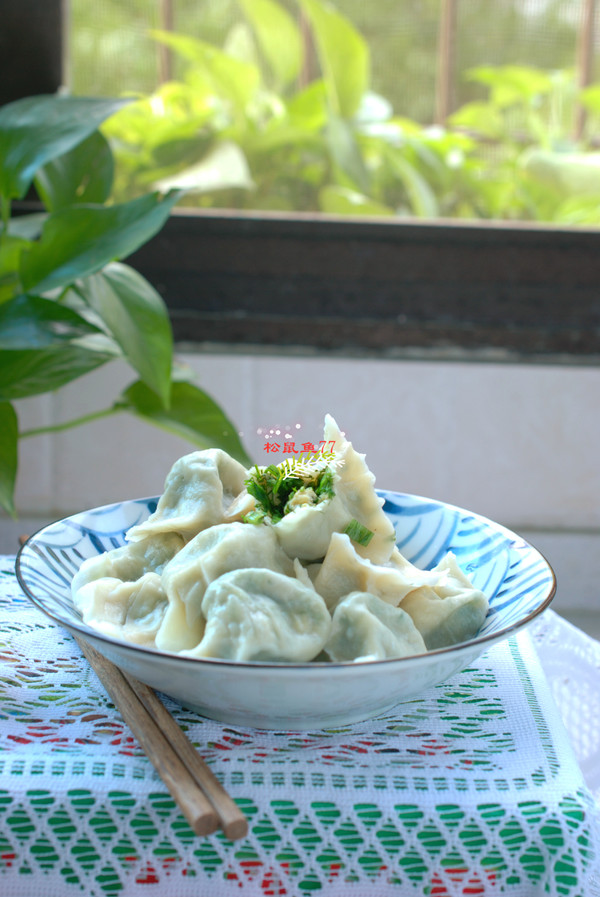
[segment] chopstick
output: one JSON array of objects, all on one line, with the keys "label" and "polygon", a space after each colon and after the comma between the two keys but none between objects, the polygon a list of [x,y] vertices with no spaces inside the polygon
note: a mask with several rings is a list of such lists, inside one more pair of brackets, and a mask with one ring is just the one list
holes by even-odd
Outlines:
[{"label": "chopstick", "polygon": [[245,837],[248,831],[248,824],[246,818],[203,760],[152,689],[125,673],[124,677],[129,683],[146,709],[154,718],[162,731],[168,733],[172,746],[191,774],[216,812],[219,819],[219,824],[227,838],[235,840]]},{"label": "chopstick", "polygon": [[246,818],[219,782],[152,689],[127,674],[97,651],[93,646],[76,635],[76,641],[116,706],[196,834],[208,835],[220,827],[229,840],[244,838],[249,830]]}]

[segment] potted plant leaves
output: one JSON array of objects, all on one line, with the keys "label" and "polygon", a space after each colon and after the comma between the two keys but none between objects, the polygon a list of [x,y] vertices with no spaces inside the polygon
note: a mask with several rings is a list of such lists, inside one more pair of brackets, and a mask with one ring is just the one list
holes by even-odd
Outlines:
[{"label": "potted plant leaves", "polygon": [[[156,289],[134,269],[121,262],[162,228],[179,194],[153,192],[124,203],[111,202],[113,159],[110,147],[98,129],[102,122],[128,101],[47,95],[22,99],[0,108],[0,506],[15,515],[14,493],[20,439],[29,434],[20,432],[15,401],[55,390],[115,359],[123,359],[133,370],[136,379],[103,410],[44,430],[62,429],[93,418],[126,411],[188,439],[195,447],[219,446],[243,462],[249,461],[235,428],[215,401],[182,373],[174,362],[172,332],[166,307]],[[14,203],[26,196],[33,184],[44,210],[15,216]]]}]

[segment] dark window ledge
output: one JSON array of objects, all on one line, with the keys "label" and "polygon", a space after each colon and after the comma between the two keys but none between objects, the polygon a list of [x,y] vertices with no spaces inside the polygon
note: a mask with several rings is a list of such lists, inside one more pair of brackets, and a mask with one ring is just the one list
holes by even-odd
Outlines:
[{"label": "dark window ledge", "polygon": [[318,216],[285,217],[222,212],[192,213],[175,213],[161,232],[128,260],[158,288],[170,308],[176,339],[182,343],[245,350],[313,352],[384,357],[424,357],[582,364],[600,364],[600,231],[495,223],[426,223],[330,219]]}]

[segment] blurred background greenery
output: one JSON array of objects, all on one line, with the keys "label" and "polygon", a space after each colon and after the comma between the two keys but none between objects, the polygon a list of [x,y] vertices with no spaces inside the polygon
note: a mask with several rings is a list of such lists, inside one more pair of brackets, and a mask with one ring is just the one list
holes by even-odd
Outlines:
[{"label": "blurred background greenery", "polygon": [[526,220],[588,226],[600,224],[600,154],[597,146],[600,105],[593,0],[353,0],[338,0],[334,8],[323,0],[128,0],[71,0],[68,39],[69,86],[74,94],[117,96],[135,94],[140,100],[111,119],[105,129],[117,159],[117,198],[131,198],[153,187],[185,187],[185,204],[201,208],[217,207],[361,215]]},{"label": "blurred background greenery", "polygon": [[[159,77],[159,51],[149,32],[161,26],[161,0],[71,0],[68,42],[72,88],[75,93],[112,96],[124,89],[150,94],[157,86]],[[397,112],[424,124],[433,121],[435,109],[436,60],[441,3],[437,0],[337,0],[335,7],[355,25],[371,47],[373,89],[388,98]],[[457,40],[457,67],[460,72],[482,64],[496,66],[525,64],[544,69],[575,69],[582,2],[574,0],[460,0],[458,7]],[[242,19],[239,0],[172,0],[173,30],[198,37],[221,46],[233,26]],[[468,81],[458,77],[457,106],[484,94]],[[281,4],[294,14],[299,7],[291,0]],[[595,78],[600,77],[600,66],[596,60]]]}]

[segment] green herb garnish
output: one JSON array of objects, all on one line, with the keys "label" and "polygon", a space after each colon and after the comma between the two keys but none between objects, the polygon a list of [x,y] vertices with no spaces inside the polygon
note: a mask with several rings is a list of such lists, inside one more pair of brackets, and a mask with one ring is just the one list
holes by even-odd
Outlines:
[{"label": "green herb garnish", "polygon": [[316,496],[332,497],[336,494],[333,488],[333,478],[334,472],[330,467],[326,467],[323,471],[318,484],[315,488]]},{"label": "green herb garnish", "polygon": [[[263,468],[256,466],[245,483],[248,493],[252,495],[256,502],[256,508],[243,517],[245,523],[261,523],[267,516],[273,523],[277,522],[301,504],[317,504],[336,495],[333,486],[334,469],[327,464],[330,459],[318,455],[311,458],[300,456],[296,459],[287,460],[278,465],[270,465]],[[297,494],[301,501],[292,501]]]},{"label": "green herb garnish", "polygon": [[257,522],[247,519],[258,512],[264,517],[268,516],[275,522],[283,518],[286,504],[293,493],[304,485],[304,481],[299,477],[286,476],[285,471],[275,464],[264,468],[255,467],[250,477],[245,482],[248,492],[255,498],[257,509],[244,517],[244,522]]},{"label": "green herb garnish", "polygon": [[352,540],[363,546],[367,546],[373,537],[375,533],[354,519],[347,525],[344,531]]},{"label": "green herb garnish", "polygon": [[266,515],[264,511],[255,509],[243,516],[243,522],[257,525],[262,523]]}]

